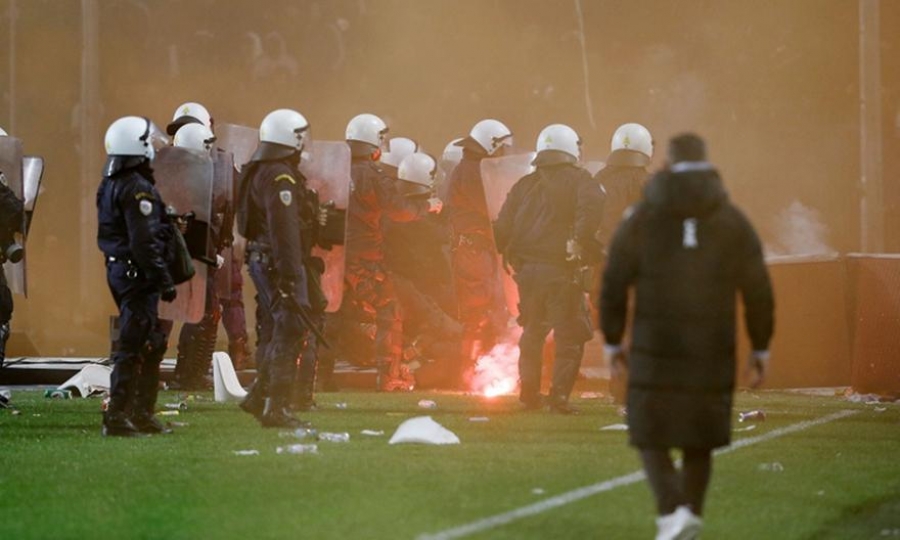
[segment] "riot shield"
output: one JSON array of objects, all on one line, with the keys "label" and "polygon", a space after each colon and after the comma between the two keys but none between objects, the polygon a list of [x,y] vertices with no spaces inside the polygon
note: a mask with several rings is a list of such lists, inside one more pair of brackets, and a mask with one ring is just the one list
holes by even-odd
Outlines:
[{"label": "riot shield", "polygon": [[237,170],[240,171],[243,165],[247,163],[259,144],[259,135],[257,129],[239,125],[229,124],[216,125],[216,143],[218,147],[232,154],[234,163]]},{"label": "riot shield", "polygon": [[[7,184],[16,197],[20,200],[24,200],[23,175],[23,145],[21,140],[13,137],[5,136],[0,136],[0,170],[3,174]],[[27,254],[23,254],[23,258],[17,263],[7,262],[2,265],[10,290],[17,294],[26,294],[27,290],[26,276],[25,271]],[[24,245],[24,238],[18,235],[13,236],[3,233],[0,237],[6,237]],[[22,231],[26,225],[23,220]],[[0,248],[5,250],[7,246],[0,246]]]},{"label": "riot shield", "polygon": [[583,163],[583,167],[590,173],[592,177],[597,176],[595,175],[607,165],[603,162],[597,161],[588,161]]},{"label": "riot shield", "polygon": [[23,159],[23,188],[25,219],[25,232],[26,240],[29,231],[36,205],[37,198],[40,192],[42,177],[44,169],[44,161],[42,157],[34,156],[25,156]]},{"label": "riot shield", "polygon": [[226,242],[227,238],[231,238],[234,228],[235,207],[234,202],[234,166],[233,155],[228,151],[216,149],[213,154],[213,221],[217,233],[216,245],[212,246],[211,258],[215,259],[218,253],[226,260],[215,276],[217,291],[220,297],[226,297],[231,295],[231,262],[234,255],[233,242]]},{"label": "riot shield", "polygon": [[159,313],[160,318],[196,323],[200,321],[204,314],[207,273],[207,264],[215,264],[215,259],[209,260],[209,229],[212,211],[213,163],[211,155],[177,147],[165,147],[158,152],[153,164],[156,185],[163,201],[179,215],[193,213],[193,219],[189,220],[188,229],[184,236],[195,262],[196,274],[192,279],[179,285],[177,298],[173,303],[160,302]]},{"label": "riot shield", "polygon": [[[481,169],[485,199],[489,216],[492,222],[496,220],[510,190],[520,179],[534,171],[532,164],[536,153],[531,153],[516,154],[482,160]],[[517,286],[511,274],[504,269],[502,264],[498,264],[503,295],[506,301],[508,310],[511,315],[518,317],[518,291]]]},{"label": "riot shield", "polygon": [[320,237],[320,244],[326,234],[326,239],[331,248],[327,250],[315,245],[313,254],[325,260],[325,273],[322,279],[322,288],[328,300],[327,312],[336,312],[342,303],[345,256],[344,242],[346,227],[346,210],[348,206],[350,187],[350,172],[351,156],[349,147],[345,142],[323,141],[313,141],[300,164],[300,170],[307,179],[309,187],[318,191],[320,203],[334,202],[334,210],[329,212],[329,221]]}]

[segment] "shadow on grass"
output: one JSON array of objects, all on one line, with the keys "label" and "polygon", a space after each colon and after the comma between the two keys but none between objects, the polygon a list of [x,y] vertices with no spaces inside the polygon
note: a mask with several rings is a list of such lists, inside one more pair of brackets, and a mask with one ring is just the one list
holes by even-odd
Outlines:
[{"label": "shadow on grass", "polygon": [[808,537],[808,540],[834,540],[887,538],[900,538],[900,484],[895,486],[894,493],[887,497],[871,500],[863,504],[845,509],[839,518],[829,523]]}]

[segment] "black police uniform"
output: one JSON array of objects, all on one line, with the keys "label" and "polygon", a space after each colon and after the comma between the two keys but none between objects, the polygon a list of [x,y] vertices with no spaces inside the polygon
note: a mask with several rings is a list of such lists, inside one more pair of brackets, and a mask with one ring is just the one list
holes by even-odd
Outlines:
[{"label": "black police uniform", "polygon": [[382,220],[405,222],[421,219],[429,212],[428,200],[407,199],[397,189],[394,182],[370,156],[374,147],[361,143],[351,145],[352,158],[351,167],[351,190],[348,208],[345,281],[352,293],[353,301],[362,311],[376,315],[375,357],[378,368],[378,390],[411,390],[415,382],[401,358],[403,328],[402,311],[397,301],[392,279],[384,267],[384,230]]},{"label": "black police uniform", "polygon": [[306,187],[306,180],[296,167],[299,154],[291,147],[263,142],[249,164],[244,167],[239,199],[238,215],[239,229],[248,240],[247,257],[251,276],[257,288],[258,314],[263,315],[266,328],[258,346],[263,352],[257,380],[247,399],[242,404],[243,409],[255,415],[265,427],[299,426],[303,423],[287,412],[296,373],[296,364],[306,345],[313,311],[323,308],[324,294],[315,285],[310,292],[309,270],[312,243],[310,223],[315,222],[314,193]]},{"label": "black police uniform", "polygon": [[174,230],[166,213],[166,207],[154,185],[152,171],[145,157],[121,158],[112,156],[108,161],[97,195],[98,221],[98,244],[106,259],[108,285],[119,310],[119,340],[112,358],[114,365],[111,377],[110,402],[104,417],[104,433],[110,435],[132,435],[136,431],[153,433],[166,430],[153,416],[158,390],[160,364],[166,348],[166,336],[159,326],[158,303],[160,299],[171,301],[175,298],[175,288],[166,263]]},{"label": "black police uniform", "polygon": [[588,253],[599,252],[596,239],[602,213],[603,195],[600,187],[585,170],[568,161],[561,152],[546,151],[540,153],[535,161],[537,170],[523,178],[513,186],[494,225],[494,232],[498,248],[514,268],[519,292],[520,323],[524,329],[519,343],[520,351],[519,367],[521,382],[520,400],[529,408],[541,406],[540,387],[543,343],[550,330],[554,330],[555,358],[550,396],[550,407],[560,412],[574,412],[567,403],[578,373],[585,343],[593,335],[582,284],[575,279],[576,264],[567,261],[567,241],[573,239]]},{"label": "black police uniform", "polygon": [[471,136],[462,141],[463,155],[461,160],[449,176],[447,208],[452,232],[451,247],[454,282],[458,304],[459,318],[464,328],[460,374],[461,380],[473,369],[475,358],[495,345],[497,331],[505,321],[505,311],[498,296],[497,261],[481,174],[481,161],[489,156]]},{"label": "black police uniform", "polygon": [[[24,221],[24,210],[23,203],[16,196],[6,183],[0,183],[0,264],[6,262],[6,247],[12,244],[15,240],[14,234],[22,232]],[[13,312],[13,298],[6,279],[5,273],[0,268],[0,367],[2,367],[5,360],[6,344],[10,334],[10,324]]]}]

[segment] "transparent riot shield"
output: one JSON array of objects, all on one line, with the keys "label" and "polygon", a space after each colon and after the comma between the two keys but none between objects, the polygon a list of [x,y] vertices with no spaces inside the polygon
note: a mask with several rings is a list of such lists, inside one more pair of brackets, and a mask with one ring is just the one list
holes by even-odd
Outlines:
[{"label": "transparent riot shield", "polygon": [[23,159],[23,190],[25,217],[25,232],[26,240],[30,227],[36,206],[37,200],[40,190],[44,168],[44,161],[42,157],[34,156],[25,156]]},{"label": "transparent riot shield", "polygon": [[153,164],[156,185],[163,201],[179,215],[193,214],[184,235],[195,264],[196,274],[192,279],[179,285],[177,298],[173,303],[160,302],[159,313],[160,318],[197,323],[204,315],[207,273],[207,266],[215,263],[215,259],[210,260],[208,256],[210,251],[209,232],[212,217],[213,161],[209,154],[176,147],[165,147],[158,152]]},{"label": "transparent riot shield", "polygon": [[234,163],[237,170],[240,171],[243,165],[247,163],[259,144],[259,135],[257,129],[239,125],[231,124],[216,124],[216,143],[218,147],[232,154]]},{"label": "transparent riot shield", "polygon": [[334,202],[333,209],[329,210],[329,222],[320,235],[320,244],[323,240],[332,247],[327,250],[318,246],[314,247],[313,254],[325,260],[325,273],[322,280],[322,286],[328,301],[327,312],[336,312],[342,303],[345,260],[344,242],[346,227],[346,210],[348,206],[350,187],[350,170],[351,156],[349,148],[345,142],[325,141],[313,141],[306,151],[300,165],[300,170],[307,179],[309,186],[317,191],[322,204]]},{"label": "transparent riot shield", "polygon": [[[13,137],[5,136],[0,136],[0,170],[3,174],[7,185],[16,197],[20,200],[24,200],[23,171],[23,145],[21,140]],[[26,272],[25,271],[27,254],[23,253],[23,257],[19,262],[15,263],[8,261],[3,264],[3,269],[10,289],[14,294],[27,294]],[[0,236],[23,245],[25,241],[23,235],[4,232]],[[21,230],[25,230],[24,216]],[[4,251],[8,246],[0,246]]]},{"label": "transparent riot shield", "polygon": [[[489,216],[492,222],[496,220],[510,190],[520,179],[534,171],[532,164],[536,154],[532,153],[516,154],[495,158],[484,159],[481,163],[481,170],[486,203]],[[503,293],[509,313],[518,318],[518,290],[511,273],[505,270],[502,264],[498,264]]]},{"label": "transparent riot shield", "polygon": [[212,247],[211,259],[215,259],[217,254],[222,256],[225,261],[221,268],[215,273],[216,289],[220,297],[231,296],[231,264],[234,254],[233,243],[226,240],[233,238],[235,206],[234,201],[234,162],[233,155],[226,150],[216,149],[213,154],[213,221],[215,232],[215,243]]}]

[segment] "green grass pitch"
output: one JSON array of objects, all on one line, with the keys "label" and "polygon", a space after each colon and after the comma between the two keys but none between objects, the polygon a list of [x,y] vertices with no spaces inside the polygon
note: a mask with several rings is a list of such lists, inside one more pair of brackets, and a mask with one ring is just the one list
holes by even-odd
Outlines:
[{"label": "green grass pitch", "polygon": [[[316,538],[367,539],[452,538],[456,529],[635,472],[640,466],[622,431],[600,431],[603,426],[623,422],[615,406],[600,399],[572,399],[584,414],[574,417],[520,411],[514,397],[484,398],[444,393],[382,394],[345,392],[319,395],[320,410],[305,414],[319,431],[350,432],[349,443],[318,442],[318,455],[276,454],[276,447],[294,443],[274,430],[264,430],[233,404],[216,404],[204,393],[181,416],[164,418],[186,423],[172,435],[138,439],[105,439],[100,436],[100,399],[50,400],[37,391],[13,391],[12,401],[21,413],[0,409],[0,535],[5,539],[206,539]],[[854,404],[839,396],[817,397],[779,392],[739,393],[736,410],[764,409],[769,417],[752,430],[734,433],[734,441],[756,437],[762,440],[716,457],[708,498],[703,539],[900,539],[900,403]],[[650,539],[655,533],[652,498],[644,480],[640,480],[491,526],[480,526],[460,537],[486,539]],[[389,445],[388,438],[405,418],[427,414],[459,436],[462,444],[449,446]],[[855,414],[791,431],[792,427],[847,410]],[[437,409],[425,410],[416,405],[421,398],[435,400]],[[160,404],[179,399],[174,392],[162,392]],[[364,429],[385,431],[379,438],[359,434]],[[256,449],[260,455],[238,456],[234,451]]]}]

